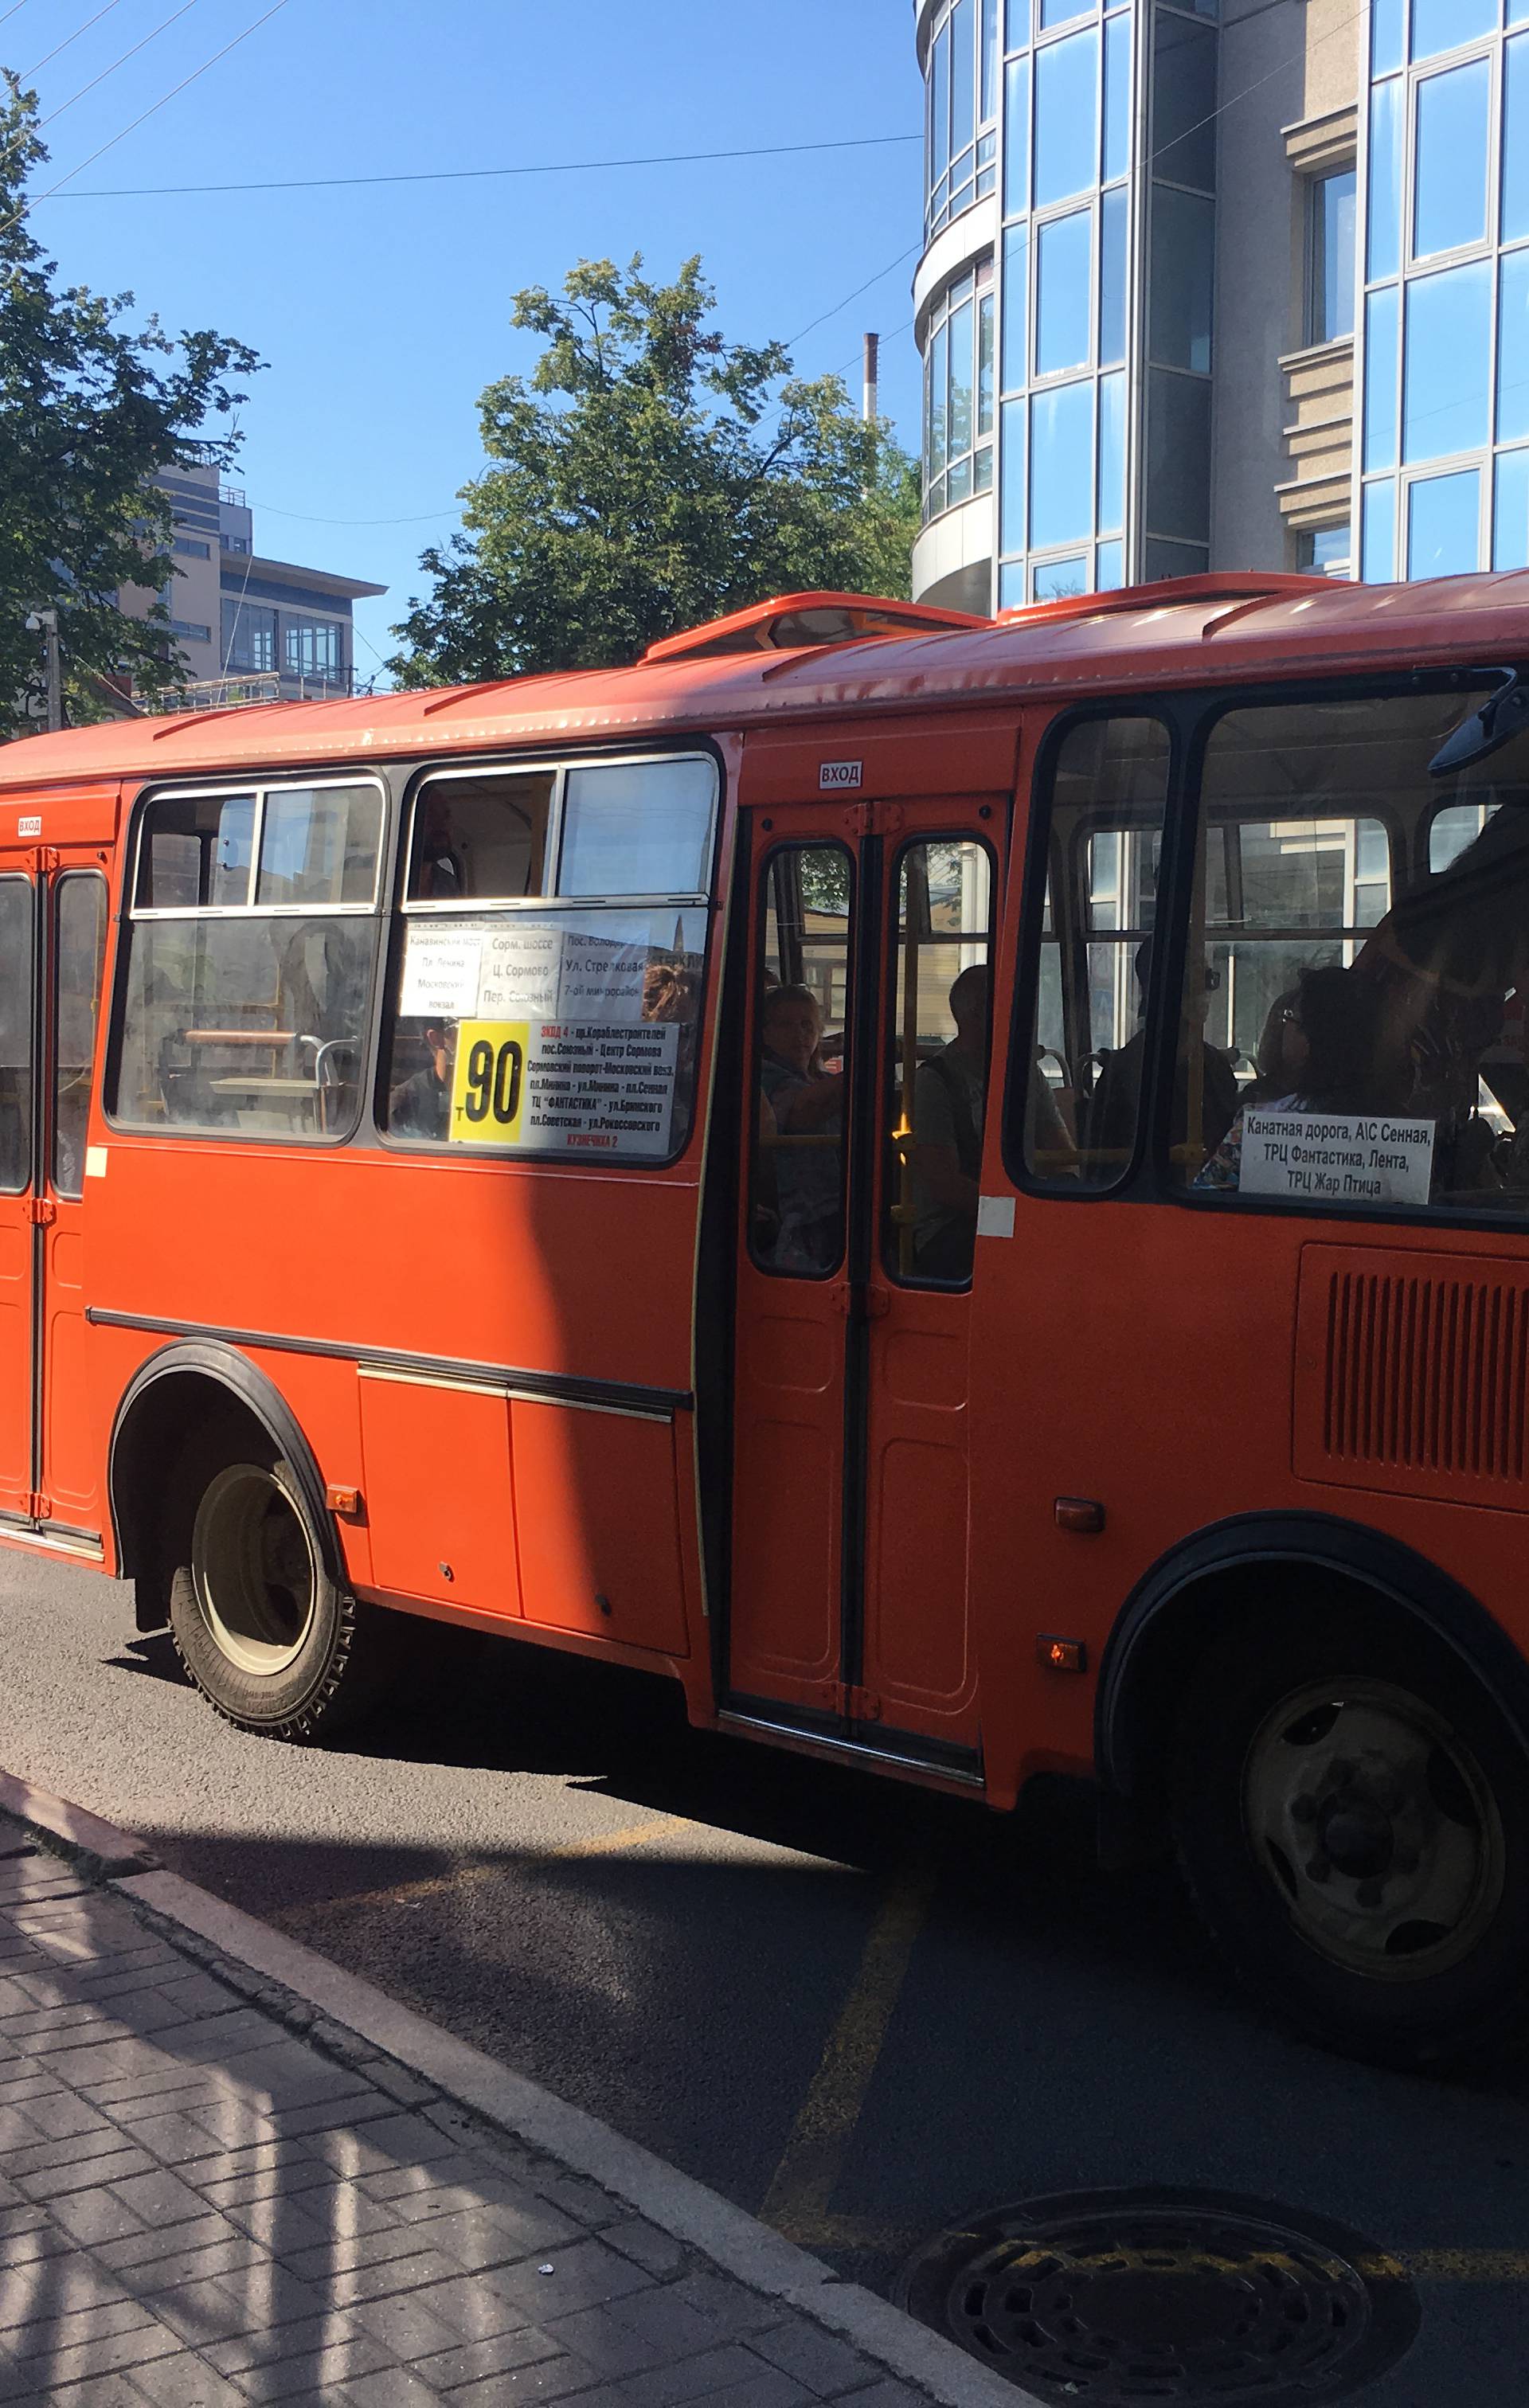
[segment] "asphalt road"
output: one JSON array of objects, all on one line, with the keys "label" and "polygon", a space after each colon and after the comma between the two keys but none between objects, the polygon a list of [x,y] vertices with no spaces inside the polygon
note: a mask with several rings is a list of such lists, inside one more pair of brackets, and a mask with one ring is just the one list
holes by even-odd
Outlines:
[{"label": "asphalt road", "polygon": [[1421,2268],[1422,2330],[1404,2360],[1351,2396],[1376,2408],[1479,2408],[1529,2394],[1529,2070],[1450,2085],[1388,2075],[1335,2060],[1283,2033],[1222,1981],[1165,1875],[1099,1876],[1070,1799],[1037,1799],[1016,1824],[884,1782],[686,1729],[667,1685],[507,1643],[446,1640],[430,1681],[349,1750],[299,1752],[232,1732],[180,1681],[165,1638],[136,1639],[126,1589],[0,1548],[0,1764],[147,1837],[173,1868],[314,1946],[614,2125],[871,2284],[886,2286],[911,2249],[980,2210],[1034,2195],[1149,2184],[1231,2191],[1337,2221]]}]

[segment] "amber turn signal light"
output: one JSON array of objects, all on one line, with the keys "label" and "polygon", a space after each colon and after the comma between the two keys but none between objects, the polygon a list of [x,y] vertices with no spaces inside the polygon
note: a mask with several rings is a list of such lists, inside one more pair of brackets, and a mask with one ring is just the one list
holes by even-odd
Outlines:
[{"label": "amber turn signal light", "polygon": [[1055,1499],[1054,1510],[1057,1526],[1066,1532],[1077,1535],[1095,1535],[1105,1530],[1106,1513],[1103,1503],[1093,1499],[1063,1497]]},{"label": "amber turn signal light", "polygon": [[1087,1669],[1086,1644],[1082,1641],[1038,1633],[1036,1642],[1037,1659],[1045,1669],[1061,1673],[1084,1673]]}]

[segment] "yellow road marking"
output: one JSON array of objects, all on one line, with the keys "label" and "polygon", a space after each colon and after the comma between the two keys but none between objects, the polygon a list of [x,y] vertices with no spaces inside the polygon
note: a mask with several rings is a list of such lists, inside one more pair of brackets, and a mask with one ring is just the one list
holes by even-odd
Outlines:
[{"label": "yellow road marking", "polygon": [[760,2210],[762,2218],[790,2239],[804,2241],[810,2232],[824,2246],[828,2230],[841,2221],[832,2216],[829,2202],[864,2104],[936,1885],[932,1868],[920,1862],[900,1874],[884,1899],[868,1937],[851,1990],[842,2008]]},{"label": "yellow road marking", "polygon": [[674,1831],[698,1828],[685,1818],[654,1814],[643,1822],[545,1849],[511,1851],[502,1857],[468,1859],[450,1870],[387,1888],[313,1902],[307,1911],[309,1916],[333,1914],[339,1906],[395,1904],[413,1905],[500,1874],[512,1867],[534,1871],[543,1865],[624,1851]]}]

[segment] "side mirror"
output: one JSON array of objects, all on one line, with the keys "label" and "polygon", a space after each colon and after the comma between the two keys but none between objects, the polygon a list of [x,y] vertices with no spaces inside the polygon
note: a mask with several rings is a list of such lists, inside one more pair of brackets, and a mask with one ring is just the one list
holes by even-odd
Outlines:
[{"label": "side mirror", "polygon": [[1496,752],[1529,724],[1529,692],[1517,670],[1499,669],[1479,674],[1495,676],[1502,681],[1494,692],[1451,733],[1429,765],[1429,774],[1438,779],[1472,767]]}]

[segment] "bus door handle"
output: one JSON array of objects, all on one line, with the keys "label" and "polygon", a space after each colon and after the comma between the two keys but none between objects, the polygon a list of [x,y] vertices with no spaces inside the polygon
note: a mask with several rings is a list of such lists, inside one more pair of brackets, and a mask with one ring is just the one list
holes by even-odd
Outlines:
[{"label": "bus door handle", "polygon": [[851,1321],[867,1321],[884,1318],[891,1309],[891,1291],[868,1283],[862,1285],[847,1282],[841,1283],[832,1291],[832,1307],[836,1313]]}]

